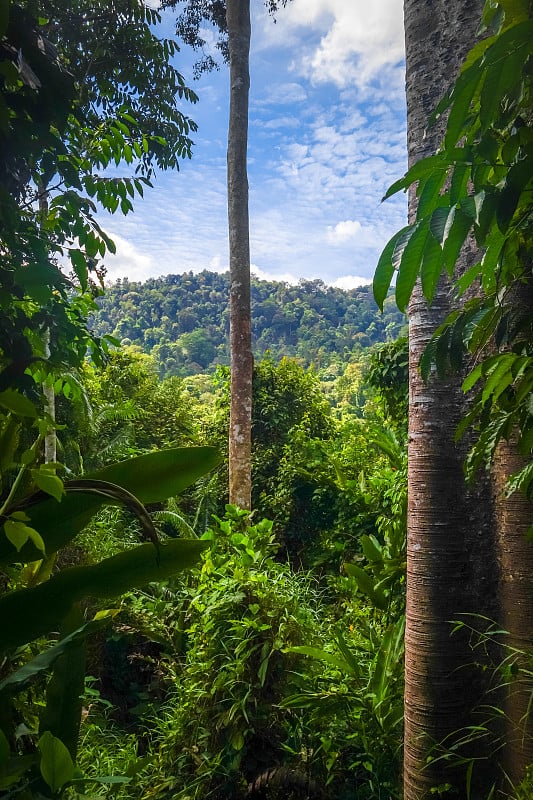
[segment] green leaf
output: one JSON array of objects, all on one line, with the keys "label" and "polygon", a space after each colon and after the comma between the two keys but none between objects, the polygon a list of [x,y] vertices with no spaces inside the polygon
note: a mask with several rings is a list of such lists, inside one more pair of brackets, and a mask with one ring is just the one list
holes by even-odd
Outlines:
[{"label": "green leaf", "polygon": [[387,628],[382,640],[376,659],[373,671],[368,688],[375,698],[375,705],[378,706],[383,702],[387,693],[391,675],[393,671],[401,661],[404,647],[403,643],[405,627],[405,619],[403,617],[395,623]]},{"label": "green leaf", "polygon": [[450,208],[442,206],[437,208],[432,212],[430,220],[430,231],[434,238],[442,245],[445,237],[445,231],[450,214],[454,208],[453,206]]},{"label": "green leaf", "polygon": [[104,785],[123,785],[131,782],[132,778],[127,776],[92,776],[90,777],[84,776],[82,777],[73,779],[71,783],[96,783]]},{"label": "green leaf", "polygon": [[63,481],[49,470],[45,469],[45,465],[40,468],[31,470],[32,477],[36,485],[39,489],[55,498],[59,503],[65,494]]},{"label": "green leaf", "polygon": [[[106,481],[122,487],[144,504],[161,502],[178,494],[220,462],[220,454],[215,448],[205,447],[164,450],[143,455],[136,458],[106,467],[86,476],[84,480]],[[48,555],[55,552],[73,539],[86,525],[102,505],[114,501],[99,494],[68,493],[59,504],[53,497],[25,507],[33,528],[40,533],[45,542]],[[8,541],[0,536],[0,564],[15,561],[31,561],[43,557],[33,543],[27,542],[18,554]]]},{"label": "green leaf", "polygon": [[458,257],[470,230],[473,222],[472,218],[468,215],[458,206],[454,206],[450,211],[443,235],[442,247],[446,267],[449,275],[453,274]]},{"label": "green leaf", "polygon": [[413,226],[411,235],[403,248],[398,275],[396,283],[396,302],[399,309],[404,312],[407,306],[420,271],[425,246],[429,231],[429,220],[425,220]]},{"label": "green leaf", "polygon": [[0,393],[0,406],[20,416],[36,419],[38,415],[35,405],[26,397],[13,389],[8,389]]},{"label": "green leaf", "polygon": [[383,304],[391,284],[395,269],[392,258],[397,246],[398,242],[403,240],[409,234],[410,236],[411,227],[407,226],[399,231],[393,236],[384,249],[379,259],[374,276],[373,285],[373,292],[376,303],[382,312],[383,310]]},{"label": "green leaf", "polygon": [[429,175],[424,181],[420,180],[417,192],[419,196],[417,211],[417,218],[420,219],[426,216],[433,209],[439,198],[440,194],[446,175],[445,170],[439,170]]},{"label": "green leaf", "polygon": [[345,674],[354,674],[351,666],[346,660],[329,652],[322,649],[310,646],[294,646],[286,648],[285,652],[299,653],[324,662],[329,664]]},{"label": "green leaf", "polygon": [[458,289],[459,295],[462,295],[475,281],[478,277],[480,272],[480,264],[476,263],[471,267],[464,273],[458,277],[455,283],[456,288]]},{"label": "green leaf", "polygon": [[475,220],[475,230],[476,238],[479,244],[483,244],[490,229],[493,222],[498,202],[496,194],[493,192],[483,190],[474,195],[474,200],[476,213]]},{"label": "green leaf", "polygon": [[235,751],[240,751],[244,746],[245,740],[242,731],[235,731],[231,736],[230,742],[232,747]]},{"label": "green leaf", "polygon": [[448,166],[446,160],[447,156],[440,153],[418,160],[406,173],[403,178],[393,183],[384,196],[383,200],[387,199],[401,189],[406,189],[415,182],[435,173],[436,170],[441,170],[445,178]]},{"label": "green leaf", "polygon": [[430,304],[432,302],[438,282],[444,266],[444,258],[442,249],[439,243],[430,230],[427,237],[423,253],[421,272],[421,282],[423,294]]},{"label": "green leaf", "polygon": [[[81,636],[71,644],[55,662],[52,674],[46,686],[45,706],[40,715],[39,724],[39,734],[48,731],[59,738],[66,746],[75,764],[78,744],[82,715],[84,687],[86,667],[86,636]],[[61,638],[81,628],[84,616],[80,603],[75,603],[66,619],[61,622],[60,633]]]},{"label": "green leaf", "polygon": [[73,603],[86,597],[105,598],[115,597],[134,588],[143,586],[150,582],[163,580],[178,572],[195,565],[207,544],[198,540],[175,539],[160,545],[159,554],[151,543],[144,544],[109,558],[95,565],[65,569],[38,586],[19,590],[0,597],[0,617],[3,622],[0,632],[0,651],[8,650],[33,640],[57,628],[69,612]]},{"label": "green leaf", "polygon": [[462,390],[466,393],[471,390],[476,383],[480,380],[483,374],[483,364],[478,364],[468,375],[463,382],[462,386]]},{"label": "green leaf", "polygon": [[511,369],[516,356],[514,353],[503,353],[496,356],[491,359],[491,365],[489,369],[483,371],[487,379],[482,392],[481,402],[484,403],[488,400],[491,394],[495,393],[500,394],[514,379]]},{"label": "green leaf", "polygon": [[15,519],[9,518],[4,522],[4,530],[7,538],[17,550],[18,553],[28,541],[32,542],[37,549],[41,552],[41,557],[45,552],[45,545],[39,533],[33,528],[24,524],[24,523]]},{"label": "green leaf", "polygon": [[483,131],[494,124],[500,113],[500,107],[505,96],[513,87],[521,84],[525,62],[533,51],[533,20],[527,20],[509,28],[497,37],[485,53],[482,65],[485,75],[485,81],[481,92],[479,117]]},{"label": "green leaf", "polygon": [[444,143],[446,149],[453,148],[462,136],[464,128],[467,123],[469,118],[468,113],[479,85],[484,76],[479,67],[478,61],[467,69],[461,72],[454,86],[450,96],[450,108]]},{"label": "green leaf", "polygon": [[369,562],[383,562],[383,555],[381,546],[375,537],[364,534],[361,537],[361,545],[365,556]]},{"label": "green leaf", "polygon": [[65,653],[74,644],[84,639],[89,635],[100,630],[109,623],[109,617],[92,620],[63,638],[9,675],[0,682],[0,694],[6,692],[13,693],[25,690],[52,668],[57,659]]},{"label": "green leaf", "polygon": [[451,177],[449,193],[450,205],[454,205],[466,195],[470,173],[470,166],[463,164],[459,164],[454,167]]},{"label": "green leaf", "polygon": [[38,747],[41,753],[40,767],[41,773],[45,781],[53,793],[59,792],[63,787],[67,783],[74,777],[75,769],[72,759],[68,750],[61,740],[55,737],[48,730],[38,739]]},{"label": "green leaf", "polygon": [[80,282],[81,290],[86,291],[88,284],[88,266],[84,253],[78,249],[71,249],[69,253],[71,261],[74,271]]},{"label": "green leaf", "polygon": [[[482,280],[482,284],[485,294],[489,294],[496,289],[497,281],[497,268],[502,248],[505,242],[504,236],[499,233],[498,229],[496,229],[497,236],[492,236],[482,260],[481,264]],[[479,268],[476,264],[476,269],[479,270]]]},{"label": "green leaf", "polygon": [[388,606],[388,602],[387,598],[383,592],[375,587],[374,582],[370,575],[361,568],[354,564],[349,563],[345,563],[344,568],[347,574],[355,579],[359,590],[369,598],[376,607],[382,610],[386,610]]}]

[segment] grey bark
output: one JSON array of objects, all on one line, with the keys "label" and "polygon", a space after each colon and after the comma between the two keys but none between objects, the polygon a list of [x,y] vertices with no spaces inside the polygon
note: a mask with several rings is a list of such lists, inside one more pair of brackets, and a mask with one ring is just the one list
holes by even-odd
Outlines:
[{"label": "grey bark", "polygon": [[227,158],[228,207],[230,267],[230,338],[231,384],[229,447],[229,501],[243,508],[251,509],[251,429],[253,361],[251,347],[250,266],[247,157],[249,76],[249,56],[251,32],[249,0],[227,0],[226,9],[230,67],[230,113]]}]

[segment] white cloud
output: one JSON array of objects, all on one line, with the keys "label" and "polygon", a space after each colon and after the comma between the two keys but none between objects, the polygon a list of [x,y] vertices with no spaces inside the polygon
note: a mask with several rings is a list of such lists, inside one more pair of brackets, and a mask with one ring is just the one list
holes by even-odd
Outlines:
[{"label": "white cloud", "polygon": [[368,285],[372,282],[369,278],[364,277],[355,275],[347,275],[339,278],[330,284],[335,287],[346,290],[357,288],[361,286]]},{"label": "white cloud", "polygon": [[279,28],[285,27],[287,37],[294,36],[295,28],[306,28],[318,34],[319,40],[303,46],[291,65],[294,71],[309,78],[315,83],[332,82],[340,87],[352,84],[364,86],[371,80],[378,76],[383,67],[396,64],[403,59],[404,51],[402,0],[373,0],[365,5],[345,0],[293,0],[280,15]]},{"label": "white cloud", "polygon": [[[250,199],[250,241],[254,272],[260,277],[291,282],[316,278],[347,288],[369,281],[383,247],[393,233],[405,223],[405,196],[396,197],[381,206],[380,201],[388,186],[405,171],[405,119],[402,69],[396,65],[402,54],[401,0],[375,0],[364,7],[353,0],[294,0],[278,12],[278,25],[273,24],[262,3],[253,4],[252,70],[249,165]],[[201,103],[187,110],[199,124],[193,160],[184,162],[181,172],[162,174],[144,200],[136,203],[136,214],[102,220],[103,227],[118,231],[123,242],[117,258],[108,260],[111,275],[127,275],[132,279],[206,269],[223,272],[229,269],[226,196],[227,70],[205,76],[195,87]]]},{"label": "white cloud", "polygon": [[345,220],[338,223],[334,226],[328,226],[328,239],[333,243],[343,243],[351,239],[355,239],[361,230],[361,223],[357,220]]},{"label": "white cloud", "polygon": [[136,246],[122,236],[118,235],[112,231],[108,231],[116,246],[117,251],[115,255],[108,253],[104,260],[108,280],[113,280],[127,276],[130,280],[137,281],[141,281],[145,280],[147,276],[155,273],[155,264],[152,257],[138,250]]},{"label": "white cloud", "polygon": [[293,285],[297,285],[300,279],[299,277],[289,272],[275,272],[261,269],[257,265],[253,264],[251,266],[251,274],[258,279],[261,280],[279,282],[284,282]]}]

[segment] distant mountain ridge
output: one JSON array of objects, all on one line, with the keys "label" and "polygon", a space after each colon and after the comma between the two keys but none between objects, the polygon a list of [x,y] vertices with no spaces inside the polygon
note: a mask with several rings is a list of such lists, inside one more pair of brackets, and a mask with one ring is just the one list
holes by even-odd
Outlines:
[{"label": "distant mountain ridge", "polygon": [[[161,376],[184,375],[213,370],[218,364],[229,364],[228,342],[229,328],[229,273],[189,272],[150,279],[142,283],[122,279],[108,287],[105,294],[97,300],[99,310],[91,319],[91,327],[97,335],[112,334],[124,343],[137,345],[154,356]],[[319,369],[339,357],[346,361],[350,353],[378,342],[396,338],[406,319],[397,309],[391,297],[386,300],[383,315],[377,309],[370,285],[348,290],[328,286],[321,280],[302,280],[297,285],[251,278],[253,354],[259,359],[268,349],[276,361],[284,356],[297,358],[305,367],[314,364]]]}]

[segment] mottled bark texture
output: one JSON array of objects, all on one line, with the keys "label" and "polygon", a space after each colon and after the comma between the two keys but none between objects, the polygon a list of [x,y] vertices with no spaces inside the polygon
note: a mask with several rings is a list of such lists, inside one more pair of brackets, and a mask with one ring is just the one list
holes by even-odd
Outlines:
[{"label": "mottled bark texture", "polygon": [[226,6],[230,67],[230,106],[227,163],[230,275],[230,333],[231,391],[229,445],[229,501],[245,509],[251,509],[251,426],[253,365],[251,343],[250,261],[247,162],[249,75],[249,56],[251,32],[249,0],[227,0]]},{"label": "mottled bark texture", "polygon": [[[466,444],[454,444],[455,427],[466,411],[460,375],[443,381],[434,377],[425,386],[418,372],[419,359],[431,335],[453,308],[454,300],[448,280],[442,280],[430,309],[418,285],[409,308],[410,344],[409,463],[406,637],[404,800],[424,800],[435,787],[451,783],[457,792],[449,796],[465,796],[464,767],[459,766],[456,758],[441,758],[477,719],[475,711],[484,693],[483,675],[471,664],[474,660],[466,631],[452,635],[452,621],[472,612],[497,617],[495,603],[497,575],[494,554],[490,488],[486,482],[467,490],[463,470]],[[483,4],[482,0],[405,0],[406,78],[409,165],[435,152],[442,137],[443,126],[427,127],[429,116],[456,76],[463,59],[474,42]],[[473,773],[473,789],[482,791],[493,780],[491,760]],[[458,273],[469,267],[476,257],[473,247],[465,248],[458,265]],[[409,220],[416,215],[416,194],[409,193]],[[463,755],[486,756],[478,744],[472,744]]]}]

